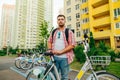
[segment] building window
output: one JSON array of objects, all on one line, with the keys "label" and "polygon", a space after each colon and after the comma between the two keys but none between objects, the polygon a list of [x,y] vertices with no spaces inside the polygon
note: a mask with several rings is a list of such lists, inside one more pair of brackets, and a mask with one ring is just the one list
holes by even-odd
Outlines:
[{"label": "building window", "polygon": [[71,29],[71,24],[70,24],[66,26],[68,27],[67,28]]},{"label": "building window", "polygon": [[80,13],[76,13],[76,18],[80,18]]},{"label": "building window", "polygon": [[114,17],[116,17],[120,15],[120,8],[116,8],[115,10],[114,8]]},{"label": "building window", "polygon": [[88,13],[88,7],[87,7],[83,9],[82,10],[82,14]]},{"label": "building window", "polygon": [[67,13],[70,13],[71,12],[71,8],[68,8],[67,11]]},{"label": "building window", "polygon": [[77,28],[80,28],[80,22],[77,22],[76,25]]},{"label": "building window", "polygon": [[68,16],[67,19],[68,22],[71,21],[71,16]]},{"label": "building window", "polygon": [[71,0],[68,0],[66,4],[67,4],[67,6],[71,5]]},{"label": "building window", "polygon": [[89,0],[81,0],[83,4],[84,3],[88,1]]},{"label": "building window", "polygon": [[120,1],[118,0],[111,0],[114,2]]},{"label": "building window", "polygon": [[79,8],[79,4],[75,5],[75,10],[78,10]]},{"label": "building window", "polygon": [[79,30],[76,34],[76,37],[80,37],[81,35]]},{"label": "building window", "polygon": [[89,23],[89,18],[84,18],[82,21],[83,24],[87,23],[88,21]]},{"label": "building window", "polygon": [[120,22],[117,22],[115,25],[116,30],[117,29],[120,28]]},{"label": "building window", "polygon": [[75,0],[75,2],[76,2],[80,0]]},{"label": "building window", "polygon": [[83,34],[91,32],[90,31],[90,29],[84,29],[83,32]]}]

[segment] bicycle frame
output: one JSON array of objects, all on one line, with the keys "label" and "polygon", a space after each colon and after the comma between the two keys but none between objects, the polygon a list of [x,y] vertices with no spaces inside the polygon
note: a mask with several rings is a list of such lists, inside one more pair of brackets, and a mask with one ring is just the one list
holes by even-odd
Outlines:
[{"label": "bicycle frame", "polygon": [[87,60],[86,61],[77,75],[75,79],[76,80],[80,80],[84,74],[85,73],[87,72],[85,71],[91,70],[94,75],[96,79],[97,80],[97,78],[96,74],[93,69],[91,63],[89,59]]},{"label": "bicycle frame", "polygon": [[54,60],[53,55],[49,57],[51,57],[51,60],[52,64],[46,69],[45,74],[42,80],[44,80],[46,76],[47,76],[50,71],[52,71],[52,68],[54,70],[55,74],[54,74],[56,77],[55,76],[56,80],[60,80],[60,77],[57,69],[55,65],[55,61]]},{"label": "bicycle frame", "polygon": [[76,77],[75,80],[80,80],[82,77],[86,72],[86,71],[91,70],[93,74],[96,79],[97,80],[98,80],[96,75],[95,71],[94,71],[89,58],[87,54],[87,53],[89,50],[89,44],[87,42],[86,37],[84,43],[83,41],[84,48],[83,52],[84,52],[86,59],[86,60],[84,64],[79,72]]}]

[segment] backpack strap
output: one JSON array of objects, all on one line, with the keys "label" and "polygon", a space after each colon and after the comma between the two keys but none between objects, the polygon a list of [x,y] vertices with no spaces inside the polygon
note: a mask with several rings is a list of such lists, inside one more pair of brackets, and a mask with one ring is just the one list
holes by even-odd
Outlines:
[{"label": "backpack strap", "polygon": [[[69,29],[67,27],[65,30],[66,41],[68,42],[69,32],[68,33]],[[54,34],[57,29],[57,28],[53,30],[52,33],[52,41],[53,43],[53,38]]]},{"label": "backpack strap", "polygon": [[57,29],[57,28],[53,30],[52,33],[52,40],[54,35],[54,34]]},{"label": "backpack strap", "polygon": [[69,29],[67,27],[65,30],[66,41],[68,42],[69,33]]},{"label": "backpack strap", "polygon": [[52,44],[53,42],[53,38],[54,34],[57,29],[57,28],[53,30],[52,33]]}]

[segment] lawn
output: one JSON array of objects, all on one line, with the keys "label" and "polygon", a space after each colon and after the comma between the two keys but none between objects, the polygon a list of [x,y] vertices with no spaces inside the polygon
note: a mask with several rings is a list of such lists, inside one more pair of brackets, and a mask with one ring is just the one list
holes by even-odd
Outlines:
[{"label": "lawn", "polygon": [[[120,62],[111,62],[109,66],[106,67],[107,72],[111,73],[119,77],[120,77]],[[76,59],[70,64],[70,67],[71,69],[80,70],[83,64],[84,63],[77,62]]]},{"label": "lawn", "polygon": [[119,77],[120,77],[120,62],[111,62],[111,64],[107,67],[107,71]]}]

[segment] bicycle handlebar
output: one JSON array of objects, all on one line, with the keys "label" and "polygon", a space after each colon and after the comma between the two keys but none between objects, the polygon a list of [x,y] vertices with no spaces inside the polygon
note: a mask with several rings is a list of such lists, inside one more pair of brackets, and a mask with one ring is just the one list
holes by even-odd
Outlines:
[{"label": "bicycle handlebar", "polygon": [[43,54],[46,56],[52,56],[55,55],[51,52],[44,52]]},{"label": "bicycle handlebar", "polygon": [[85,32],[84,36],[84,40],[78,43],[78,45],[79,45],[83,44],[84,46],[85,53],[86,52],[90,51],[90,49],[88,41],[88,36]]}]

